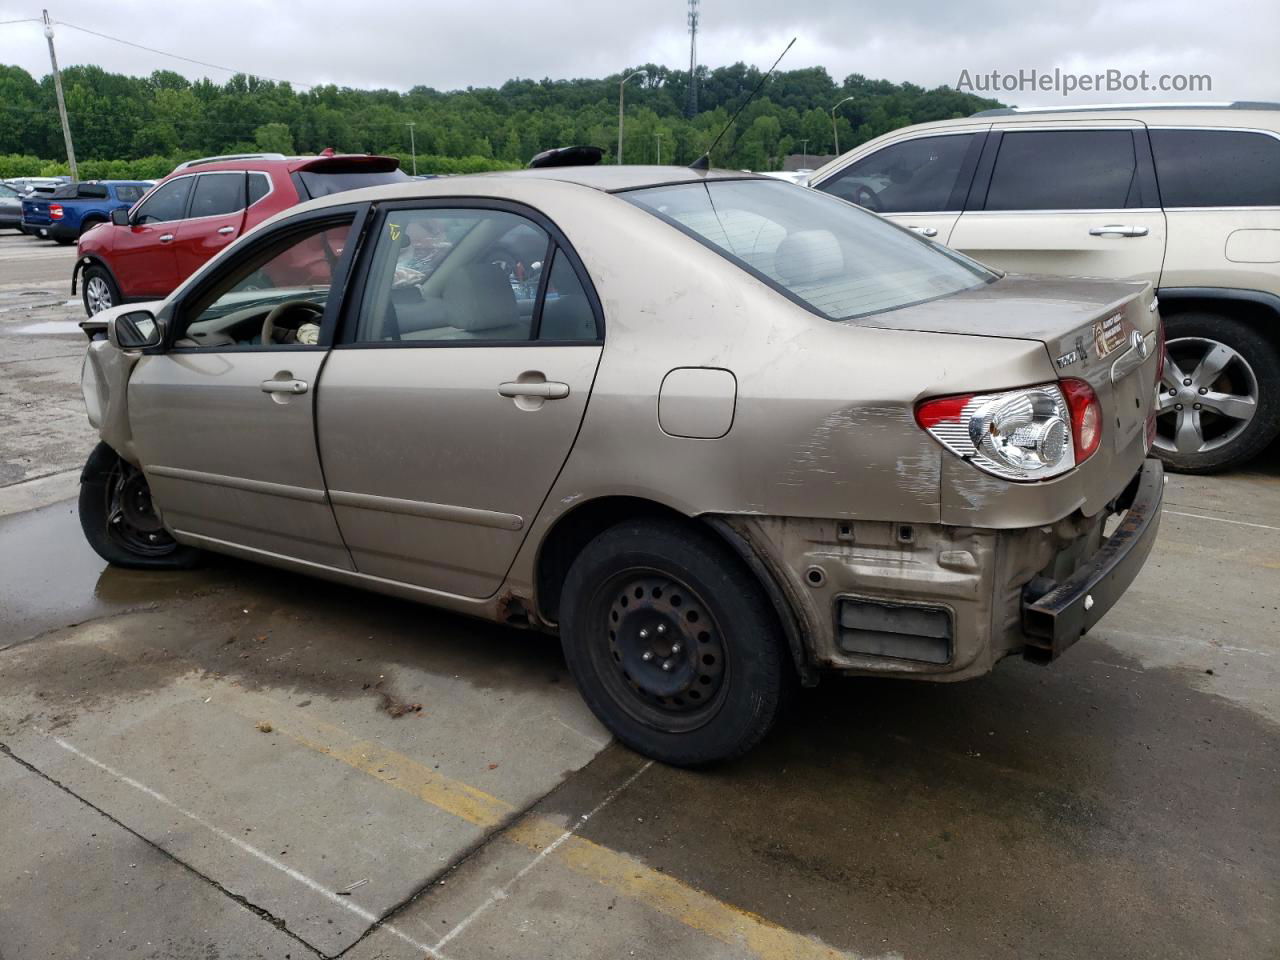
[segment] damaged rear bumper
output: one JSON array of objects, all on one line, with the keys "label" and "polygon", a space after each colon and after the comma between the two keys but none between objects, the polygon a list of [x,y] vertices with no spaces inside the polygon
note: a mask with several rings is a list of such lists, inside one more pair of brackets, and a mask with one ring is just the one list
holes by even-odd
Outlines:
[{"label": "damaged rear bumper", "polygon": [[1022,618],[1026,642],[1023,655],[1032,660],[1049,663],[1083,636],[1116,602],[1136,577],[1152,549],[1158,532],[1164,487],[1164,472],[1160,461],[1149,458],[1117,505],[1119,509],[1127,510],[1120,524],[1087,564],[1061,583],[1033,580],[1024,591]]}]

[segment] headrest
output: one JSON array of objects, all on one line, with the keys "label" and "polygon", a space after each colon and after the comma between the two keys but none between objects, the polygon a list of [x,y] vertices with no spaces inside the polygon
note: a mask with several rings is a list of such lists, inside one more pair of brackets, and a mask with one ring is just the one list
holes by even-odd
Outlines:
[{"label": "headrest", "polygon": [[507,276],[501,267],[492,263],[472,263],[459,267],[448,279],[441,296],[446,305],[451,326],[468,331],[481,331],[515,324],[519,320],[517,303]]},{"label": "headrest", "polygon": [[792,233],[785,237],[778,246],[775,255],[775,268],[777,273],[786,283],[795,284],[811,283],[832,278],[841,275],[845,269],[843,253],[838,240],[832,232],[825,230],[806,230]]}]

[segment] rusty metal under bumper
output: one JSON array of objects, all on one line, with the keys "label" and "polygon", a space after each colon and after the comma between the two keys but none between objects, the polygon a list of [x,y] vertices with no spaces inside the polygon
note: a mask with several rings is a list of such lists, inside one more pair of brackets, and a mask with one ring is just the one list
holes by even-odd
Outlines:
[{"label": "rusty metal under bumper", "polygon": [[1164,489],[1163,465],[1156,459],[1148,459],[1117,505],[1118,509],[1128,509],[1119,525],[1088,563],[1063,582],[1050,585],[1047,591],[1032,582],[1024,595],[1022,617],[1026,644],[1023,655],[1029,660],[1048,663],[1077,641],[1111,608],[1132,582],[1145,562],[1154,544],[1158,530]]}]

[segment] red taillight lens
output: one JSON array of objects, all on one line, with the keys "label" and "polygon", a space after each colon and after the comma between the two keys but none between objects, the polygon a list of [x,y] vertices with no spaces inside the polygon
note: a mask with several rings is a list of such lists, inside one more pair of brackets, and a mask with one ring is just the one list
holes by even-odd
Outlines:
[{"label": "red taillight lens", "polygon": [[1080,464],[1095,453],[1100,446],[1103,428],[1101,407],[1096,394],[1088,383],[1079,379],[1067,378],[1060,381],[1060,387],[1065,398],[1070,412],[1076,464]]},{"label": "red taillight lens", "polygon": [[974,395],[969,394],[937,398],[920,403],[915,410],[915,418],[919,426],[928,431],[947,421],[955,421],[959,419],[962,412]]},{"label": "red taillight lens", "polygon": [[50,218],[54,220],[62,219],[64,214],[63,207],[59,204],[50,204],[49,209]]}]

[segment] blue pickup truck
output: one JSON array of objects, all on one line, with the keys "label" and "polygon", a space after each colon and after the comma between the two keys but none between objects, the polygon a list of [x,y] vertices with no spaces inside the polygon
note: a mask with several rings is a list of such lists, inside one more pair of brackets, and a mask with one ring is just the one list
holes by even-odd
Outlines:
[{"label": "blue pickup truck", "polygon": [[101,180],[63,184],[50,192],[33,193],[23,199],[20,231],[30,235],[52,239],[62,244],[73,244],[87,230],[100,223],[109,222],[113,209],[130,209],[154,184],[149,181]]}]

